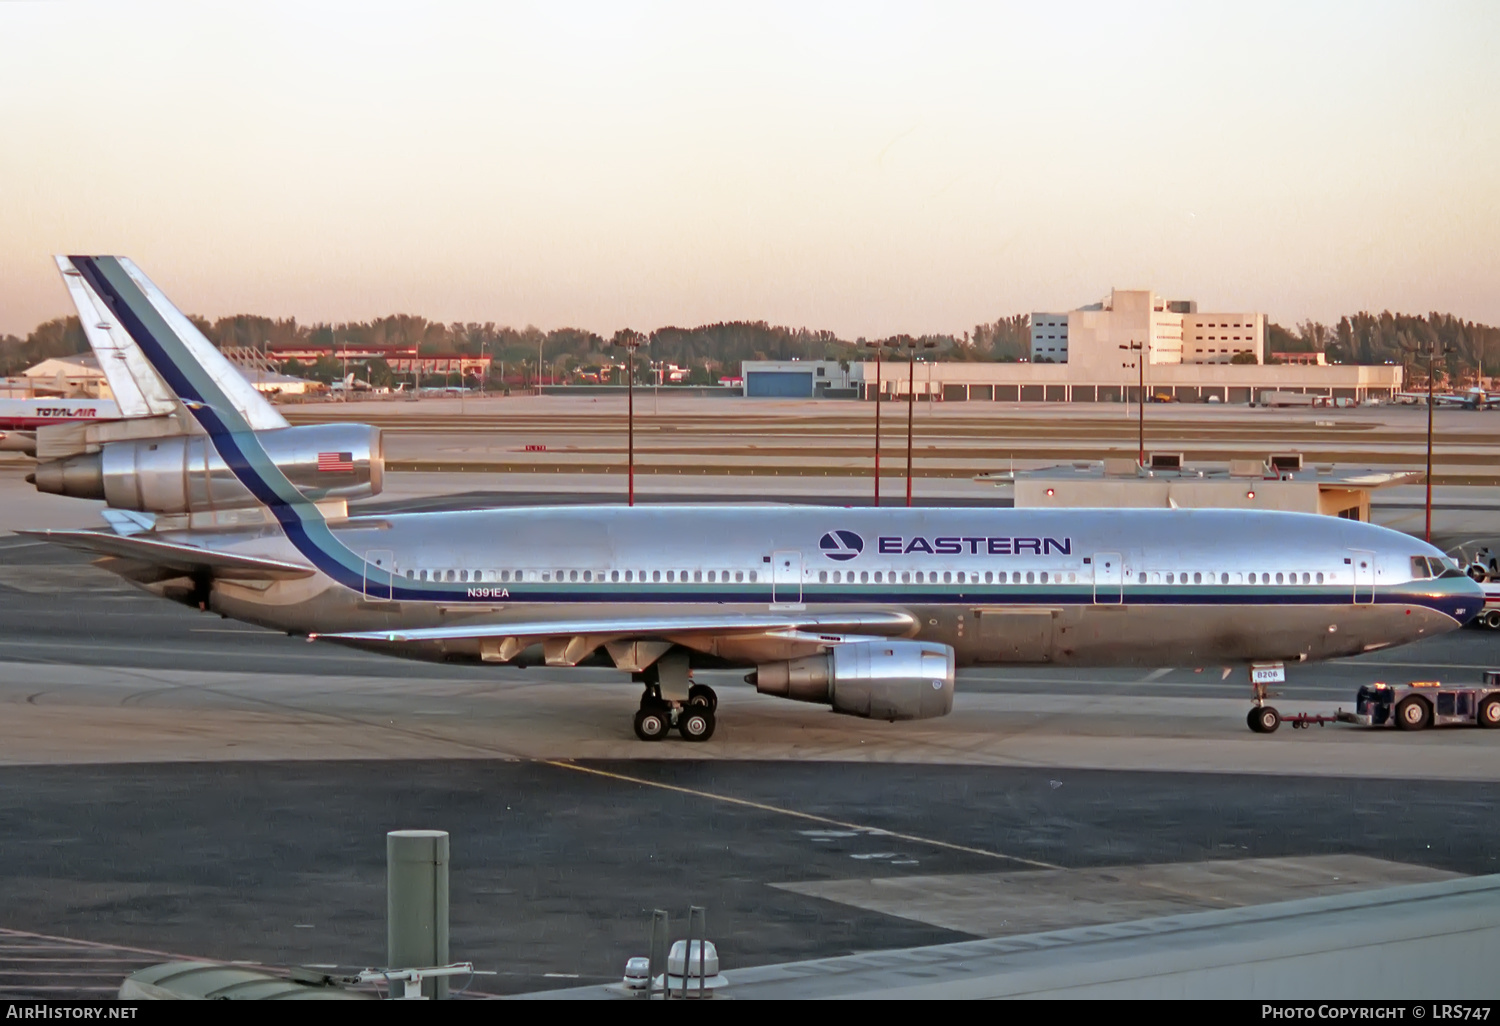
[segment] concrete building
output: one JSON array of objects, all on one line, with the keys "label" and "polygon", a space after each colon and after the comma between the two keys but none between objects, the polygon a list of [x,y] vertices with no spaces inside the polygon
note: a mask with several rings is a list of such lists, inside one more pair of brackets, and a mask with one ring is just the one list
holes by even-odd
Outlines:
[{"label": "concrete building", "polygon": [[858,365],[838,361],[793,359],[781,361],[746,361],[742,363],[743,394],[748,397],[771,398],[854,398],[859,396]]},{"label": "concrete building", "polygon": [[[1252,403],[1268,392],[1305,394],[1359,402],[1374,399],[1387,401],[1403,387],[1401,366],[1336,365],[1316,366],[1214,363],[1147,364],[1144,375],[1147,398],[1186,402]],[[956,362],[917,362],[914,389],[917,400],[1025,402],[1136,402],[1139,374],[1131,353],[1124,364],[1089,367],[1078,364]],[[905,399],[908,391],[908,367],[904,361],[882,363],[879,386],[887,399]],[[864,397],[873,400],[877,386],[873,361],[851,366],[851,381]]]},{"label": "concrete building", "polygon": [[1092,369],[1130,362],[1134,356],[1125,347],[1149,343],[1149,365],[1192,363],[1230,363],[1236,355],[1259,364],[1265,361],[1266,315],[1257,313],[1200,313],[1194,300],[1168,300],[1150,290],[1114,290],[1099,302],[1065,313],[1032,313],[1031,362],[1075,363]]},{"label": "concrete building", "polygon": [[[1267,316],[1262,313],[1201,313],[1192,300],[1168,300],[1151,290],[1114,290],[1102,301],[1065,313],[1032,313],[1030,363],[955,362],[918,361],[910,388],[919,399],[941,401],[1058,402],[1135,402],[1143,381],[1147,398],[1186,402],[1255,403],[1263,393],[1296,393],[1351,401],[1390,400],[1404,385],[1401,366],[1326,365],[1321,354],[1272,364],[1266,361]],[[912,370],[899,358],[882,362],[878,383],[874,361],[847,364],[833,361],[752,361],[742,364],[746,396],[796,398],[860,396],[872,400],[878,389],[886,398],[905,398]]]}]

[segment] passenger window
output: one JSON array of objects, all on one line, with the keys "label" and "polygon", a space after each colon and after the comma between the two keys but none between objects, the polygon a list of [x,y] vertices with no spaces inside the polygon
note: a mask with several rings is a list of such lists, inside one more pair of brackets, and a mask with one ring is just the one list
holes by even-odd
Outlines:
[{"label": "passenger window", "polygon": [[1166,584],[1174,584],[1174,575],[1171,571],[1166,574]]},{"label": "passenger window", "polygon": [[757,571],[752,570],[748,572],[748,578],[750,583],[757,583]]},{"label": "passenger window", "polygon": [[874,582],[878,584],[879,583],[883,583],[883,572],[877,570],[874,574]]},{"label": "passenger window", "polygon": [[1283,584],[1283,574],[1279,571],[1275,576],[1276,584]]},{"label": "passenger window", "polygon": [[1076,572],[1068,572],[1068,583],[1076,583],[1077,579]]},{"label": "passenger window", "polygon": [[860,574],[860,583],[868,583],[869,579],[869,573],[866,571],[862,571]]},{"label": "passenger window", "polygon": [[743,571],[735,571],[735,579],[736,583],[742,583],[744,578]]},{"label": "passenger window", "polygon": [[1160,584],[1162,579],[1160,572],[1151,572],[1151,584]]},{"label": "passenger window", "polygon": [[943,574],[943,583],[952,583],[952,573],[946,570]]},{"label": "passenger window", "polygon": [[911,579],[911,575],[909,571],[903,571],[901,575],[901,583],[910,583]]},{"label": "passenger window", "polygon": [[1193,576],[1193,584],[1202,584],[1202,577],[1201,572],[1195,572]]},{"label": "passenger window", "polygon": [[711,570],[707,574],[707,579],[709,583],[716,583],[716,572]]},{"label": "passenger window", "polygon": [[1030,584],[1035,583],[1034,572],[1028,571],[1026,574],[1026,583]]},{"label": "passenger window", "polygon": [[620,578],[620,574],[618,570],[613,570],[615,571],[611,571],[610,580],[613,582],[619,582]]},{"label": "passenger window", "polygon": [[1324,575],[1321,571],[1316,574],[1316,583],[1320,585],[1324,583]]},{"label": "passenger window", "polygon": [[1044,584],[1048,583],[1048,573],[1044,571],[1039,573],[1039,579],[1040,583]]},{"label": "passenger window", "polygon": [[1306,572],[1302,572],[1302,584],[1306,585],[1310,583],[1310,574]]},{"label": "passenger window", "polygon": [[993,572],[989,571],[986,571],[984,577],[984,582],[987,584],[992,583],[993,579]]},{"label": "passenger window", "polygon": [[628,583],[633,581],[633,571],[627,569],[624,573],[624,581]]},{"label": "passenger window", "polygon": [[828,580],[828,571],[819,571],[819,579],[820,583],[826,583]]},{"label": "passenger window", "polygon": [[661,572],[658,570],[652,572],[652,582],[661,582]]},{"label": "passenger window", "polygon": [[695,583],[701,583],[703,579],[703,574],[701,570],[695,570],[694,573],[693,579]]},{"label": "passenger window", "polygon": [[415,575],[414,571],[410,569],[406,571],[405,576],[409,579],[414,579]]},{"label": "passenger window", "polygon": [[666,573],[666,580],[670,583],[674,582],[674,571],[668,570]]},{"label": "passenger window", "polygon": [[459,579],[462,581],[467,581],[468,574],[467,570],[461,570],[459,574]]},{"label": "passenger window", "polygon": [[1143,585],[1147,583],[1147,576],[1146,572],[1139,572],[1138,577],[1138,583]]}]

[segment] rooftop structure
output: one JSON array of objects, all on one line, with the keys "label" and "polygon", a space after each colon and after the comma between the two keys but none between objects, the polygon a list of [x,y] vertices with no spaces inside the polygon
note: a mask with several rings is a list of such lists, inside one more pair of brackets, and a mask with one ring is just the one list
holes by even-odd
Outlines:
[{"label": "rooftop structure", "polygon": [[1394,472],[1364,468],[1339,468],[1330,464],[1305,467],[1300,452],[1272,453],[1264,460],[1232,460],[1226,463],[1185,463],[1181,453],[1151,452],[1144,467],[1129,458],[1116,458],[1029,470],[978,475],[975,480],[1014,486],[1016,508],[1234,508],[1316,513],[1369,522],[1371,492],[1377,489],[1421,481],[1420,472]]}]

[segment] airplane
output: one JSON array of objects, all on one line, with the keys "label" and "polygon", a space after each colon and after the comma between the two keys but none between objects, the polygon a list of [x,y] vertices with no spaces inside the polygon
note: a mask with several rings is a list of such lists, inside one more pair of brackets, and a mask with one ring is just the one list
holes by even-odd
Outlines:
[{"label": "airplane", "polygon": [[9,398],[0,399],[0,451],[19,452],[35,455],[37,451],[37,431],[42,428],[79,422],[94,422],[119,419],[120,409],[114,401],[99,399],[62,399],[51,397],[47,398],[15,399]]},{"label": "airplane", "polygon": [[[1484,410],[1500,408],[1500,394],[1490,392],[1478,387],[1472,387],[1462,392],[1454,393],[1436,393],[1431,397],[1437,406],[1462,408],[1472,410]],[[1392,400],[1405,405],[1426,404],[1429,397],[1425,391],[1396,393]]]},{"label": "airplane", "polygon": [[1361,522],[1301,513],[1209,509],[1041,510],[1001,508],[862,508],[720,505],[602,505],[362,515],[347,503],[380,492],[384,465],[379,429],[350,422],[290,427],[131,261],[117,256],[58,257],[68,287],[130,336],[125,358],[104,364],[136,394],[170,394],[175,409],[141,418],[132,438],[95,439],[74,455],[39,464],[33,481],[41,492],[107,500],[108,529],[24,532],[99,557],[100,565],[166,599],[293,635],[408,658],[487,665],[612,667],[644,687],[632,727],[642,741],[660,741],[674,729],[687,741],[707,741],[716,731],[717,695],[691,676],[699,668],[739,668],[761,694],[830,706],[835,712],[889,721],[938,717],[951,711],[958,667],[1039,664],[1087,667],[1235,666],[1333,659],[1407,643],[1456,629],[1480,612],[1483,590],[1437,549],[1404,534]]}]

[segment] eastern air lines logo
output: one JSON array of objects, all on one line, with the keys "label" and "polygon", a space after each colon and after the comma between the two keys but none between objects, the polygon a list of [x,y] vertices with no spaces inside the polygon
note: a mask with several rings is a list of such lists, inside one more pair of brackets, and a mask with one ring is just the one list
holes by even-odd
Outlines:
[{"label": "eastern air lines logo", "polygon": [[836,530],[824,534],[820,540],[819,545],[825,556],[836,561],[847,561],[855,558],[862,552],[864,545],[863,539],[857,533],[847,530]]}]

